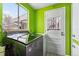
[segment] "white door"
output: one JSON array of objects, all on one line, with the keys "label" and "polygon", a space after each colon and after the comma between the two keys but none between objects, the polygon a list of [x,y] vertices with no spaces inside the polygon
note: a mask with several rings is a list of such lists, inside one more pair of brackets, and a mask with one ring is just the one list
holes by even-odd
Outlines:
[{"label": "white door", "polygon": [[64,8],[59,8],[51,10],[45,12],[45,30],[44,43],[44,51],[45,53],[43,54],[48,55],[65,55],[65,8],[63,7]]}]

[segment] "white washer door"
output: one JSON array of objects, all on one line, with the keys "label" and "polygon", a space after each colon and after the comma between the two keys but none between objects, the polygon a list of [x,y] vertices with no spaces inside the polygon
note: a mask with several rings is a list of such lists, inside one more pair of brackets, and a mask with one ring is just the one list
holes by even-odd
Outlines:
[{"label": "white washer door", "polygon": [[44,54],[49,55],[65,55],[65,8],[63,7],[64,8],[59,8],[51,10],[45,12],[45,40],[44,38],[45,42],[45,51],[46,53]]}]

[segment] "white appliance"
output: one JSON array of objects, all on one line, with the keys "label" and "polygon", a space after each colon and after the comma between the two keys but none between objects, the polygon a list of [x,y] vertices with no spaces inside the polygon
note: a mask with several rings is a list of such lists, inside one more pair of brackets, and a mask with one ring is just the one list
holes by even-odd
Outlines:
[{"label": "white appliance", "polygon": [[72,6],[72,16],[71,14],[72,18],[72,33],[71,40],[72,38],[71,43],[71,55],[74,56],[79,56],[79,3],[73,3]]}]

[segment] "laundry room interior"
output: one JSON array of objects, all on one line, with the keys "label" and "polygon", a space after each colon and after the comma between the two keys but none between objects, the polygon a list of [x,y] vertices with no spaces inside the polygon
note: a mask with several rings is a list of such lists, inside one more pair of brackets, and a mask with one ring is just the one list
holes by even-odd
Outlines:
[{"label": "laundry room interior", "polygon": [[78,27],[79,23],[79,3],[0,3],[0,56],[79,56],[79,25]]}]

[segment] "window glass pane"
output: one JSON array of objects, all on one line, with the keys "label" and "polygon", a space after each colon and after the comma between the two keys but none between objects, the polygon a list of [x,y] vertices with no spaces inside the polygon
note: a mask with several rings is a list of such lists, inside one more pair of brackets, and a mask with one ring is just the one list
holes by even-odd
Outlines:
[{"label": "window glass pane", "polygon": [[28,30],[28,11],[23,8],[20,6],[19,7],[19,25],[20,29],[24,30]]},{"label": "window glass pane", "polygon": [[12,31],[19,28],[17,26],[19,25],[15,24],[16,19],[13,18],[16,18],[18,16],[18,12],[17,14],[18,9],[17,5],[13,3],[3,3],[3,30],[6,31]]},{"label": "window glass pane", "polygon": [[28,19],[27,10],[26,10],[20,6],[15,3],[3,3],[3,31],[9,32],[12,31],[10,32],[15,31],[24,31],[28,30]]}]

